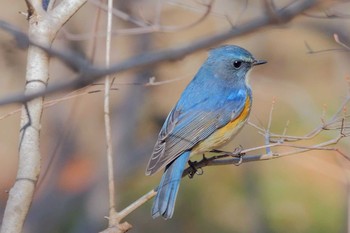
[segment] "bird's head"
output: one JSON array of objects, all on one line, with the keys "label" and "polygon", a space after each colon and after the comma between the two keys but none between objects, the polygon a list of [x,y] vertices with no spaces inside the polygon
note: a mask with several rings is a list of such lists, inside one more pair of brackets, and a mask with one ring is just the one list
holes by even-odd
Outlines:
[{"label": "bird's head", "polygon": [[212,73],[218,78],[223,79],[230,82],[245,82],[246,75],[250,71],[253,66],[260,65],[268,62],[264,60],[259,60],[255,59],[251,53],[244,49],[238,46],[232,45],[226,45],[213,49],[210,51],[208,59],[206,63],[209,67]]}]

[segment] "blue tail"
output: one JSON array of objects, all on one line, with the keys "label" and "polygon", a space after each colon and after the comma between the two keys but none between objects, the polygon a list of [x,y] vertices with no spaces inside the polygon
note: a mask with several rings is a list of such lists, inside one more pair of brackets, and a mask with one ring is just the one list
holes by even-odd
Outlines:
[{"label": "blue tail", "polygon": [[185,166],[188,160],[190,155],[190,151],[185,152],[172,162],[166,169],[163,175],[153,204],[152,211],[152,217],[155,218],[161,215],[166,219],[168,219],[172,217],[174,210],[175,203],[180,183]]}]

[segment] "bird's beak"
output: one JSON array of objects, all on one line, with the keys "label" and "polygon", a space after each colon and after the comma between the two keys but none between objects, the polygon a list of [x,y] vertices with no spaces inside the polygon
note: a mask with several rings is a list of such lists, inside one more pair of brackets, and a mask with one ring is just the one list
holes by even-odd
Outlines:
[{"label": "bird's beak", "polygon": [[268,62],[265,60],[254,60],[253,62],[253,66],[265,64]]}]

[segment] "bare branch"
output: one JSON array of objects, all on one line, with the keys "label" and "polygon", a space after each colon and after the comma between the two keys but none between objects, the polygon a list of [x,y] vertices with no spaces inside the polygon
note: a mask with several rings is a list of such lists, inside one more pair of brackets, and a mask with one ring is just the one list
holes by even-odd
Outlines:
[{"label": "bare branch", "polygon": [[119,222],[122,220],[128,215],[141,206],[149,200],[153,198],[156,194],[156,191],[152,190],[151,190],[140,198],[118,213],[117,218]]},{"label": "bare branch", "polygon": [[200,18],[193,22],[189,24],[181,26],[168,26],[160,25],[155,25],[156,31],[163,32],[175,32],[187,29],[195,26],[202,22],[203,20],[207,18],[211,11],[214,3],[214,0],[210,0],[210,2],[206,4],[203,3],[202,5],[206,7],[206,11],[202,14]]},{"label": "bare branch", "polygon": [[[323,12],[323,15],[306,12],[305,12],[302,14],[308,17],[320,19],[349,19],[350,17],[350,15],[349,14],[345,14],[337,11],[332,8],[335,5],[342,5],[338,2],[340,1],[334,1],[325,9],[321,9],[320,12]],[[346,4],[348,3],[344,3],[342,4]]]},{"label": "bare branch", "polygon": [[[207,4],[203,4],[206,8],[205,12],[195,21],[185,25],[177,26],[171,26],[161,25],[158,18],[156,17],[154,25],[150,22],[136,20],[131,16],[119,10],[113,9],[113,14],[127,21],[129,21],[135,24],[140,27],[123,29],[113,30],[111,34],[120,36],[121,35],[125,36],[126,35],[136,35],[149,33],[160,32],[177,32],[183,30],[188,29],[197,25],[203,21],[211,12],[214,0],[212,0]],[[85,40],[90,39],[96,37],[105,37],[106,33],[105,32],[93,33],[75,34],[70,32],[65,29],[63,29],[66,38],[72,40]],[[103,3],[97,2],[93,0],[89,0],[94,3],[98,5],[102,9],[106,9]],[[158,4],[157,7],[161,7]]]},{"label": "bare branch", "polygon": [[[68,81],[54,84],[48,87],[46,90],[37,92],[29,95],[25,95],[21,92],[0,100],[0,105],[3,105],[13,103],[22,103],[37,97],[62,91],[77,89],[91,84],[108,74],[115,73],[119,73],[127,70],[145,68],[145,67],[154,66],[166,61],[174,61],[194,52],[222,42],[228,39],[242,35],[248,34],[261,28],[278,22],[272,21],[269,16],[265,15],[243,24],[239,27],[205,38],[196,40],[187,45],[175,48],[138,55],[118,64],[112,65],[106,69],[92,66],[89,62],[80,58],[76,55],[64,53],[35,43],[35,42],[29,40],[30,43],[44,50],[51,55],[57,57],[66,63],[80,71],[80,74],[72,81]],[[315,0],[306,0],[302,1],[298,1],[289,6],[276,11],[283,22],[288,22],[302,12],[316,5],[319,2]],[[0,27],[2,27],[3,22],[0,20]]]},{"label": "bare branch", "polygon": [[[350,161],[350,157],[346,155],[336,148],[330,148],[329,146],[337,144],[340,140],[346,137],[350,137],[350,133],[344,133],[344,118],[337,118],[337,121],[342,123],[342,126],[339,130],[338,136],[330,140],[311,146],[302,146],[290,144],[285,144],[286,140],[282,139],[275,143],[270,144],[263,146],[242,150],[236,153],[228,153],[210,157],[209,158],[203,157],[203,159],[197,162],[192,162],[188,168],[184,171],[183,176],[193,174],[195,174],[197,169],[200,169],[206,166],[212,166],[233,164],[257,161],[267,160],[274,159],[286,156],[298,154],[314,150],[329,150],[334,151],[341,155],[345,158]],[[294,148],[295,150],[286,151],[281,153],[268,151],[266,154],[254,155],[245,155],[246,153],[259,150],[263,148],[271,148],[273,147],[281,147]],[[333,121],[333,119],[330,120]],[[268,132],[268,130],[265,131]]]},{"label": "bare branch", "polygon": [[335,48],[320,50],[313,50],[310,45],[306,42],[304,42],[309,54],[313,54],[320,53],[336,51],[344,52],[348,52],[350,51],[350,47],[341,41],[340,40],[338,34],[334,34],[333,36],[336,43],[343,47],[344,48]]},{"label": "bare branch", "polygon": [[[116,227],[120,230],[119,224],[120,224],[114,216],[116,215],[115,202],[115,183],[114,179],[113,156],[113,152],[111,131],[110,108],[110,92],[111,82],[110,77],[108,74],[105,79],[104,100],[104,121],[105,125],[106,145],[106,155],[107,159],[108,179],[109,201],[109,212],[108,223],[109,229]],[[111,42],[112,18],[113,0],[108,0],[108,6],[107,25],[106,46],[106,50],[105,59],[106,67],[110,66]]]},{"label": "bare branch", "polygon": [[[204,156],[200,161],[190,162],[190,166],[184,170],[182,177],[188,176],[191,178],[196,174],[200,175],[204,173],[201,169],[207,166],[232,165],[232,164],[237,165],[248,162],[260,161],[274,159],[283,157],[302,153],[314,150],[330,150],[336,152],[345,158],[350,161],[349,157],[336,148],[329,148],[328,146],[336,144],[344,137],[349,137],[350,135],[340,135],[335,138],[325,142],[312,146],[308,147],[304,147],[293,145],[285,145],[281,143],[276,143],[257,147],[244,150],[240,150],[236,153],[231,153],[213,156],[208,158]],[[131,204],[119,213],[120,220],[124,218],[129,214],[135,210],[146,202],[155,196],[157,191],[158,187],[146,194]],[[245,155],[245,153],[262,149],[267,148],[282,146],[293,148],[297,149],[282,153],[270,153],[255,155]]]},{"label": "bare branch", "polygon": [[[10,191],[3,218],[1,229],[1,233],[22,232],[23,225],[32,201],[37,182],[40,172],[41,166],[40,141],[41,117],[43,109],[44,95],[25,103],[22,108],[19,149],[19,161],[16,181]],[[81,6],[85,0],[80,0],[62,1],[52,12],[50,16],[44,11],[41,5],[41,1],[36,0],[28,1],[29,7],[28,11],[35,11],[29,13],[29,36],[25,39],[17,39],[25,42],[25,40],[42,45],[47,48],[51,46],[52,41],[57,32],[71,15],[75,13]],[[49,54],[42,50],[37,46],[30,46],[28,50],[25,93],[22,95],[31,95],[32,93],[41,92],[45,90],[48,80]],[[0,21],[0,27],[9,29],[16,36],[22,37],[22,33],[2,21]]]},{"label": "bare branch", "polygon": [[[90,90],[87,88],[94,86],[103,85],[105,84],[100,83],[96,83],[81,89],[78,89],[68,93],[65,95],[56,99],[49,100],[44,102],[44,108],[48,108],[53,106],[64,101],[70,100],[79,97],[86,95],[91,94],[99,93],[103,91],[102,89],[94,89]],[[153,86],[158,86],[172,83],[180,81],[189,78],[188,74],[187,76],[161,81],[157,81],[156,77],[150,77],[148,82],[129,82],[123,83],[119,82],[115,85],[120,86],[142,86],[146,87]],[[2,120],[11,116],[17,114],[21,111],[21,108],[18,108],[14,110],[4,114],[0,116],[0,120]],[[113,89],[114,91],[119,89],[114,85],[110,88],[111,92]]]},{"label": "bare branch", "polygon": [[[120,10],[115,8],[112,8],[111,10],[113,15],[127,22],[130,22],[136,25],[141,27],[145,27],[150,25],[143,21],[141,21]],[[93,0],[88,0],[89,2],[90,3],[103,10],[108,12],[108,6],[102,2],[101,1]],[[103,36],[107,36],[105,32]]]},{"label": "bare branch", "polygon": [[[348,115],[342,115],[345,106],[349,103],[350,103],[350,95],[348,95],[340,106],[336,113],[326,122],[324,122],[313,130],[303,136],[293,136],[274,134],[270,134],[271,139],[272,142],[280,140],[283,138],[284,141],[288,141],[291,142],[301,140],[306,140],[311,139],[315,137],[323,131],[326,130],[331,130],[334,128],[331,128],[342,122],[342,119],[350,118],[349,117]],[[339,127],[335,127],[335,129],[339,129]],[[261,130],[261,128],[258,129]]]},{"label": "bare branch", "polygon": [[[287,127],[289,123],[287,123],[282,135],[279,135],[279,140],[272,140],[268,138],[267,143],[264,145],[246,149],[239,149],[232,152],[228,152],[212,151],[217,154],[209,157],[203,156],[202,160],[192,162],[190,161],[188,166],[184,171],[182,177],[189,176],[191,179],[195,174],[199,175],[203,174],[202,168],[208,166],[231,165],[238,165],[249,162],[269,160],[316,150],[326,151],[333,151],[350,161],[350,157],[337,148],[329,146],[338,144],[343,138],[350,137],[350,132],[345,132],[348,122],[344,121],[349,117],[344,111],[345,106],[350,102],[350,95],[349,95],[334,114],[328,121],[324,121],[323,125],[317,127],[305,136],[299,137],[286,135]],[[318,135],[322,131],[326,131],[325,125],[337,124],[341,124],[337,136],[327,141],[309,146],[298,145],[287,143],[289,141],[305,140]],[[134,202],[116,215],[121,220],[133,211],[155,196],[158,188],[157,186],[154,190],[152,190]],[[275,103],[275,99],[274,97],[269,116],[267,129],[264,129],[250,122],[247,123],[262,132],[264,137],[267,135],[277,135],[271,133],[270,130],[272,123],[272,115]],[[271,148],[277,148],[280,147],[288,148],[291,149],[283,152],[272,152]],[[267,153],[252,155],[247,155],[247,153],[263,150],[264,148]],[[274,141],[276,142],[269,143],[269,142]]]}]

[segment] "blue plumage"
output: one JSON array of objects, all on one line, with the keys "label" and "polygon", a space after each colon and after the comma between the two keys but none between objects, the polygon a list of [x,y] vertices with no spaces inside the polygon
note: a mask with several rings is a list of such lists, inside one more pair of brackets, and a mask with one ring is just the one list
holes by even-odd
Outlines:
[{"label": "blue plumage", "polygon": [[157,217],[161,215],[168,220],[173,215],[174,207],[179,186],[182,176],[183,171],[188,160],[190,155],[190,151],[186,151],[180,156],[165,170],[158,188],[161,191],[158,191],[152,209],[152,216],[153,218]]},{"label": "blue plumage", "polygon": [[[169,114],[161,130],[145,174],[150,175],[165,167],[165,171],[159,186],[152,210],[152,217],[162,216],[167,219],[172,217],[176,198],[182,174],[188,160],[193,153],[204,153],[203,148],[208,151],[220,146],[235,134],[243,124],[249,114],[252,97],[251,91],[246,81],[246,75],[252,66],[267,63],[264,61],[258,61],[246,50],[237,46],[229,45],[211,50],[208,58],[204,63],[196,75],[183,92],[178,102]],[[233,125],[230,123],[236,120],[240,120]],[[230,132],[222,131],[226,127]],[[242,118],[242,111],[246,111]]]}]

